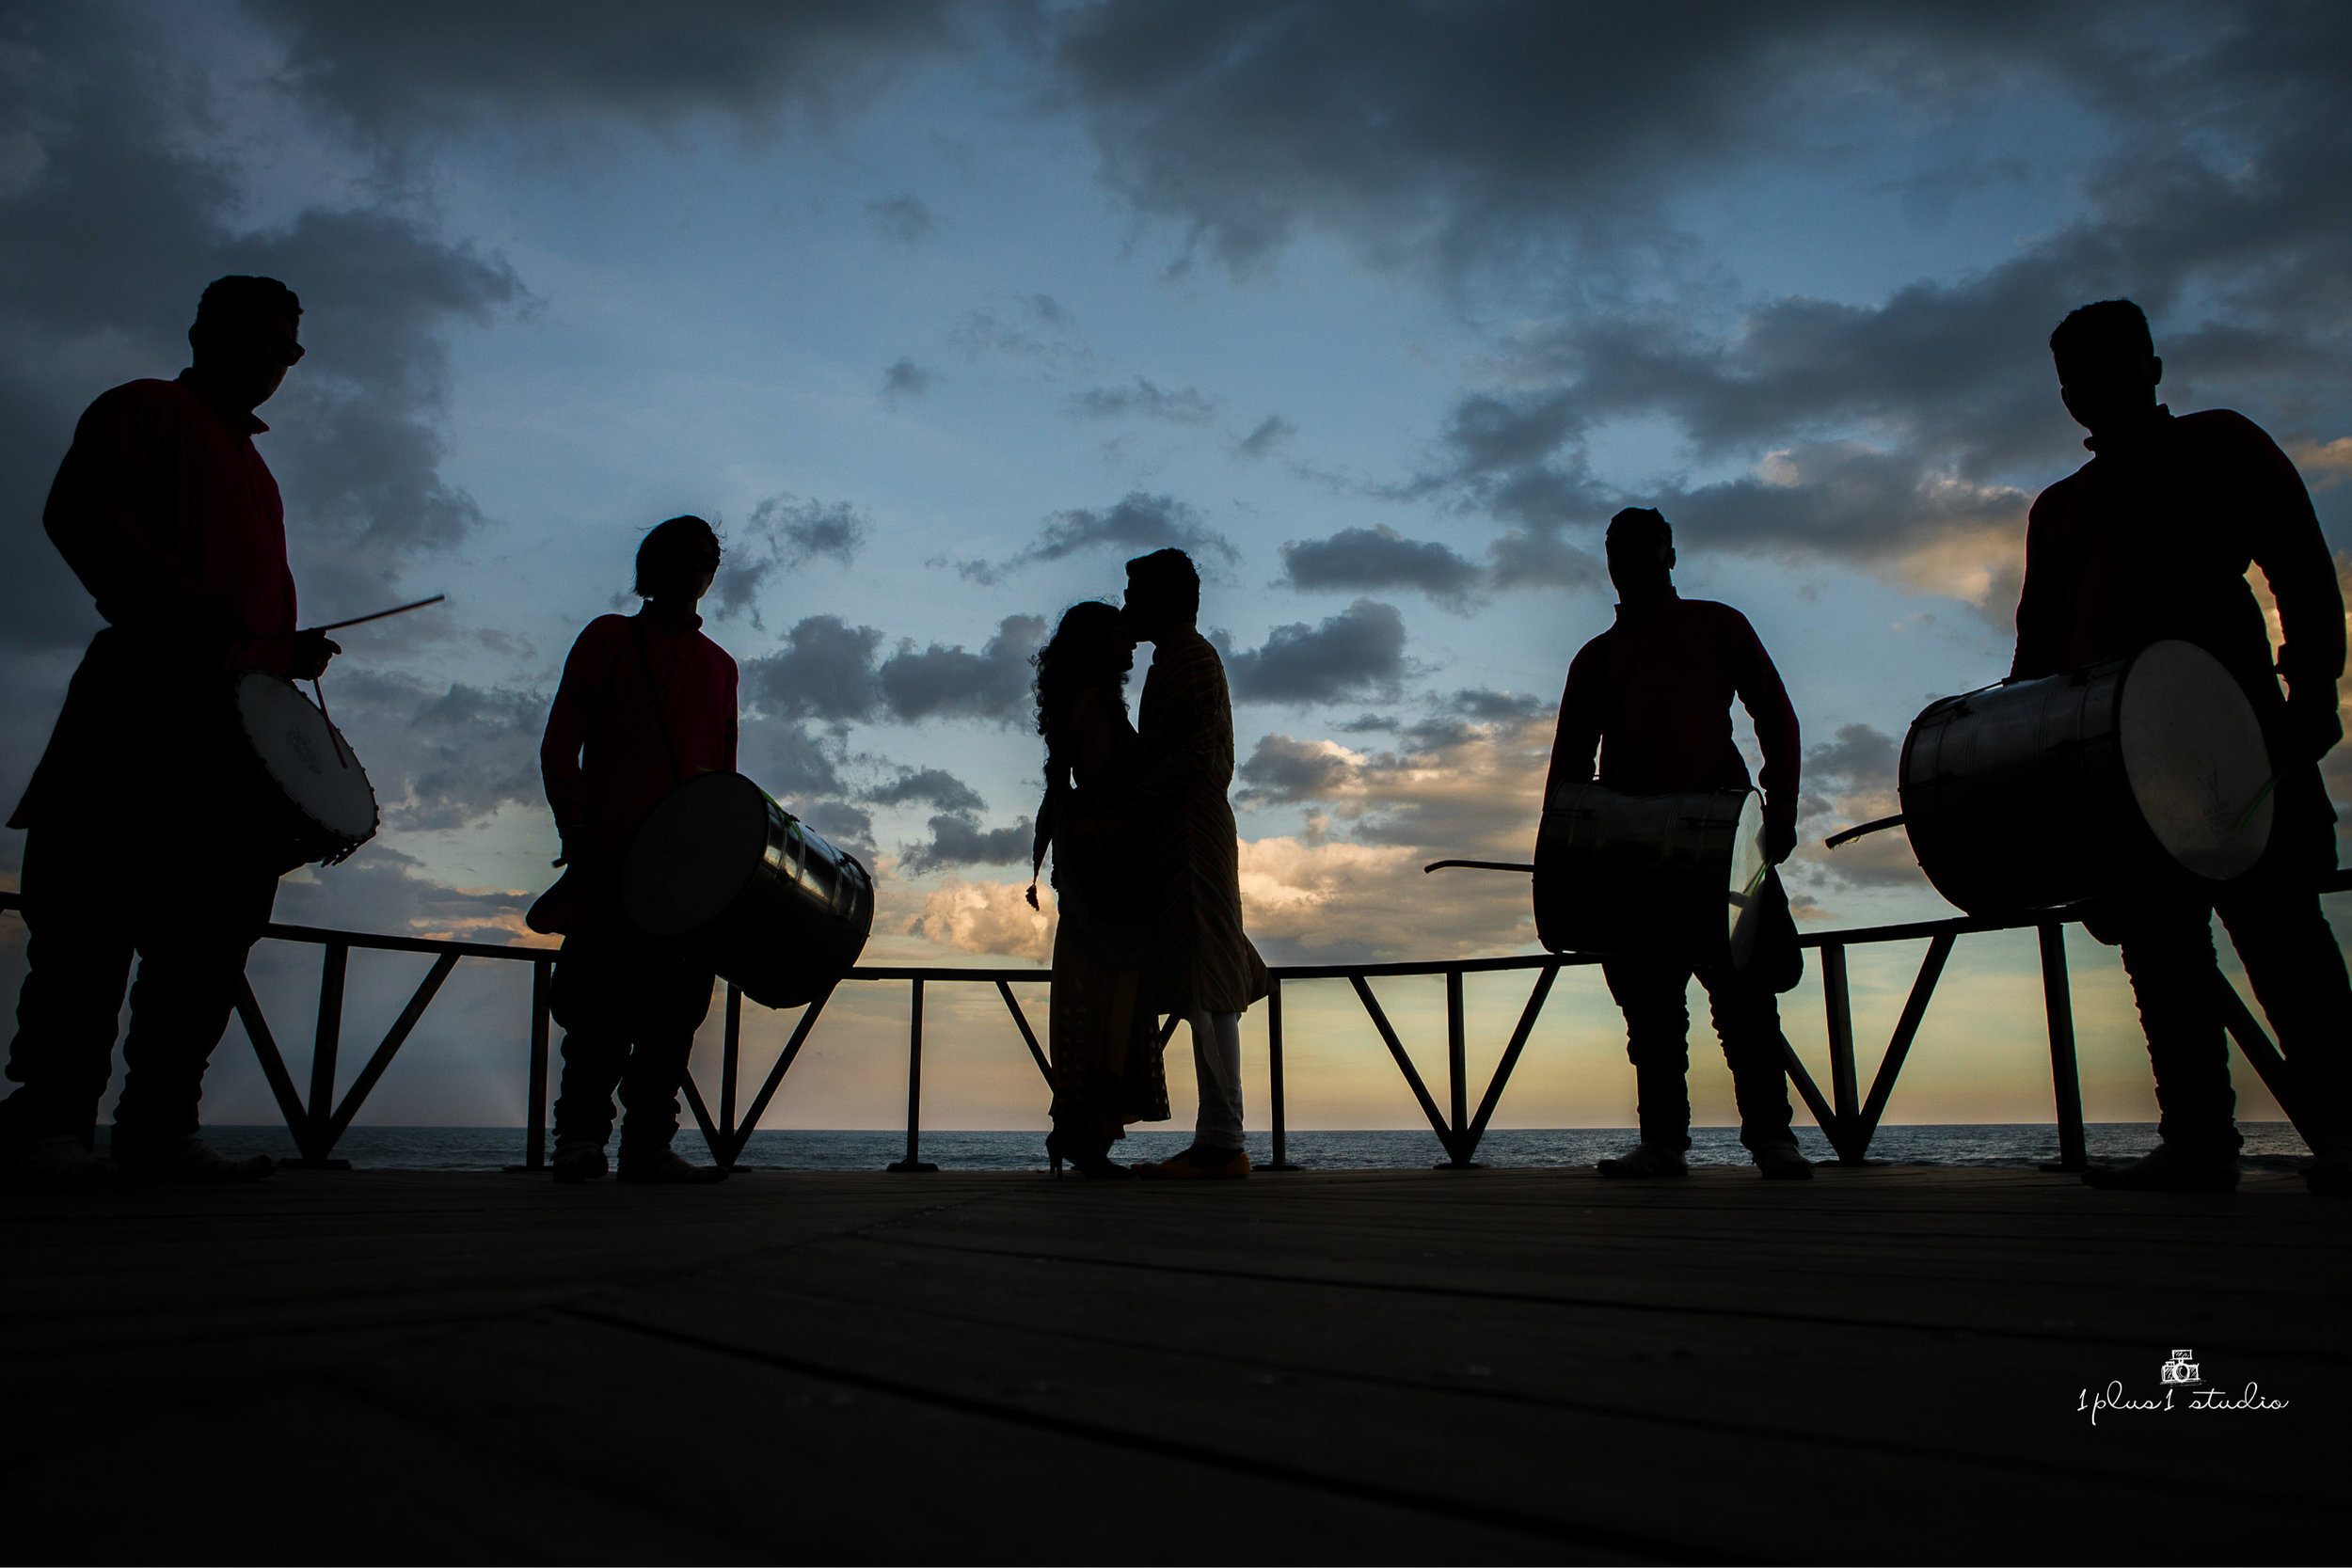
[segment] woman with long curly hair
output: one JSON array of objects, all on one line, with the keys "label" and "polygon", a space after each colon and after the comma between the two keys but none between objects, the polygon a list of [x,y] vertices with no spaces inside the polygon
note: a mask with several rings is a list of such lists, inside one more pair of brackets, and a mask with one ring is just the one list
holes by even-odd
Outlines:
[{"label": "woman with long curly hair", "polygon": [[[1071,607],[1034,660],[1038,732],[1046,740],[1045,792],[1037,818],[1032,877],[1052,846],[1058,922],[1054,943],[1049,1037],[1055,1093],[1047,1151],[1057,1175],[1065,1159],[1089,1177],[1123,1179],[1132,1173],[1107,1157],[1130,1122],[1167,1119],[1169,1112],[1147,987],[1152,916],[1139,886],[1137,849],[1123,807],[1136,733],[1123,696],[1136,644],[1118,608],[1092,600]],[[1038,904],[1034,879],[1027,897]]]}]

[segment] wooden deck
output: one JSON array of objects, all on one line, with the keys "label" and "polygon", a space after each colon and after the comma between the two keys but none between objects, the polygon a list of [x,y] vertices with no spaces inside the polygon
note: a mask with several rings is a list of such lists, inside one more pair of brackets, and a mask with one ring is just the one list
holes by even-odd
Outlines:
[{"label": "wooden deck", "polygon": [[[1769,1188],[1742,1170],[1632,1187],[1569,1171],[1307,1173],[1217,1186],[1102,1186],[1021,1175],[746,1175],[719,1189],[557,1188],[538,1177],[291,1172],[260,1188],[3,1198],[7,1557],[11,1560],[978,1560],[1246,1562],[1706,1560],[2145,1561],[2343,1560],[2351,1518],[2341,1433],[2352,1413],[2352,1206],[2309,1198],[2291,1176],[2254,1175],[2236,1197],[2122,1198],[2034,1173],[1863,1168]],[[2119,1381],[2144,1398],[2173,1348],[2193,1347],[2206,1384],[2290,1400],[2282,1411],[2078,1414],[2078,1392]]]}]

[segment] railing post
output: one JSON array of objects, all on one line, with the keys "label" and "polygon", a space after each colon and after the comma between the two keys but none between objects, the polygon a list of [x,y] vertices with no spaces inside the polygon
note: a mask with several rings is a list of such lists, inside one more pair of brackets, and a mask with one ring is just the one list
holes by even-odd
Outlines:
[{"label": "railing post", "polygon": [[529,1116],[524,1169],[534,1172],[545,1168],[547,1157],[548,1081],[549,1074],[550,1006],[552,958],[540,958],[533,960],[529,1082]]},{"label": "railing post", "polygon": [[1827,1030],[1831,1065],[1834,1126],[1826,1130],[1842,1164],[1859,1163],[1859,1152],[1851,1148],[1851,1132],[1859,1122],[1860,1104],[1852,1029],[1846,950],[1844,943],[1824,943],[1821,948]]},{"label": "railing post", "polygon": [[1483,1168],[1470,1159],[1469,1118],[1465,1035],[1464,980],[1462,971],[1457,967],[1445,971],[1448,1035],[1448,1063],[1450,1088],[1449,1120],[1451,1132],[1445,1142],[1449,1158],[1438,1168],[1447,1169]]},{"label": "railing post", "polygon": [[2054,1169],[2079,1172],[2087,1167],[2087,1153],[2062,921],[2050,921],[2038,927],[2059,1145],[2059,1160]]},{"label": "railing post", "polygon": [[909,1076],[906,1156],[903,1161],[893,1163],[886,1167],[888,1171],[898,1173],[936,1172],[937,1164],[921,1161],[919,1151],[923,1002],[925,981],[918,975],[913,979],[909,1046]]},{"label": "railing post", "polygon": [[346,942],[329,942],[325,947],[311,1069],[309,1103],[297,1145],[302,1157],[286,1164],[304,1168],[349,1169],[349,1162],[328,1159],[342,1010],[349,949]]},{"label": "railing post", "polygon": [[1301,1168],[1287,1160],[1281,980],[1277,976],[1270,978],[1267,1005],[1269,1081],[1270,1085],[1272,1158],[1270,1163],[1259,1169],[1280,1172],[1295,1171]]},{"label": "railing post", "polygon": [[734,1163],[734,1151],[739,1145],[736,1125],[741,1015],[741,990],[735,983],[728,982],[725,1002],[719,1124],[729,1164]]}]

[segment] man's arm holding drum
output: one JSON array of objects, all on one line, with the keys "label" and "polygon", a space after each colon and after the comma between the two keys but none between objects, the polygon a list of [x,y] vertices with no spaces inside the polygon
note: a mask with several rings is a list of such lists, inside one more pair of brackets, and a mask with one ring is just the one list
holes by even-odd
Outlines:
[{"label": "man's arm holding drum", "polygon": [[2259,489],[2246,513],[2257,525],[2252,556],[2267,580],[2279,610],[2282,635],[2276,667],[2288,685],[2291,721],[2308,748],[2302,760],[2320,758],[2344,737],[2336,687],[2345,664],[2344,606],[2334,564],[2302,479],[2286,454],[2258,427],[2246,420],[2242,434],[2250,449],[2248,466]]},{"label": "man's arm holding drum", "polygon": [[1793,850],[1802,751],[1799,722],[1783,681],[1765,648],[1744,617],[1738,618],[1734,633],[1740,641],[1733,668],[1738,672],[1736,690],[1755,726],[1763,758],[1756,784],[1764,794],[1764,857],[1768,863],[1778,864]]}]

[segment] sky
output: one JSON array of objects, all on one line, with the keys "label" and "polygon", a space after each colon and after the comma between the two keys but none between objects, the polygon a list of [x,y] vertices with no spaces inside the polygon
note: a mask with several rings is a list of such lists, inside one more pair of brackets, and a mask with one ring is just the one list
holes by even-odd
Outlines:
[{"label": "sky", "polygon": [[[688,511],[719,524],[728,549],[706,628],[742,666],[744,769],[879,874],[871,962],[1041,963],[1051,928],[1021,900],[1040,779],[1026,659],[1065,606],[1120,591],[1124,559],[1169,544],[1191,550],[1235,696],[1245,914],[1269,961],[1426,958],[1535,951],[1523,881],[1419,868],[1438,856],[1526,857],[1566,662],[1613,619],[1598,532],[1619,506],[1658,505],[1677,528],[1680,589],[1744,610],[1785,675],[1804,729],[1804,847],[1787,874],[1800,917],[1816,931],[1948,914],[1895,832],[1827,854],[1828,832],[1893,810],[1895,750],[1922,705],[2006,673],[2027,505],[2085,458],[2048,367],[2046,333],[2075,304],[2129,294],[2153,320],[2172,408],[2239,408],[2297,458],[2338,551],[2352,546],[2352,209],[2345,208],[2352,15],[2330,6],[1599,7],[1343,3],[469,5],[193,1],[0,6],[0,792],[22,790],[96,615],[40,531],[40,506],[80,410],[110,385],[179,371],[197,293],[223,272],[277,275],[302,294],[308,357],[263,410],[307,623],[445,592],[447,606],[350,633],[325,691],[382,799],[384,832],[347,863],[287,879],[279,920],[514,942],[557,845],[537,777],[536,742],[570,640],[626,595],[641,531]],[[2046,1120],[2050,1095],[2031,942],[1963,942],[1888,1113],[1894,1121]],[[521,1119],[522,965],[463,966],[372,1103],[372,1121],[510,1123]],[[887,1126],[902,1113],[904,990],[873,986],[833,1005],[768,1125]],[[1620,1125],[1631,1119],[1621,1028],[1595,975],[1565,978],[1497,1124]],[[1415,1107],[1349,992],[1304,986],[1287,999],[1291,1119],[1299,1126],[1411,1126]],[[1043,1126],[1039,1083],[994,995],[933,990],[925,1112],[936,1126]],[[2152,1117],[2144,1055],[2114,955],[2077,935],[2072,949],[2090,1114]],[[264,943],[253,971],[280,1038],[299,1048],[316,992],[317,954]],[[1855,958],[1857,1028],[1883,1043],[1917,960],[1917,943]],[[345,1038],[386,1027],[422,962],[361,957]],[[211,1120],[268,1120],[269,1101],[232,1025],[213,1074]],[[1435,980],[1383,994],[1427,1072],[1442,1058],[1442,1004]],[[1493,1062],[1526,991],[1501,981],[1472,986],[1472,1064]],[[1729,1120],[1728,1082],[1701,1025],[1692,1058],[1699,1119]],[[1790,1038],[1821,1069],[1819,977],[1788,999]],[[22,974],[22,925],[0,921],[0,981]],[[790,1020],[747,1024],[752,1060],[773,1056]],[[158,758],[156,835],[172,836],[170,758]],[[1249,1093],[1263,1105],[1263,1021],[1251,1019]]]}]

